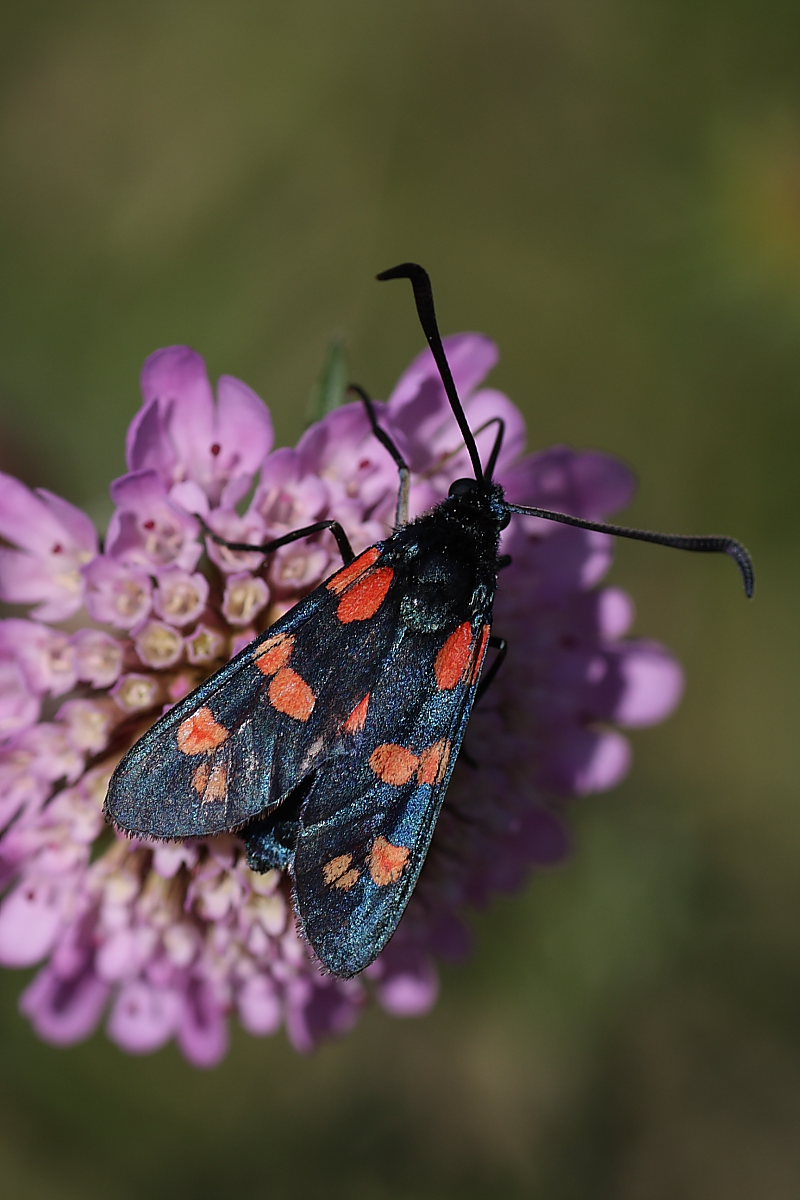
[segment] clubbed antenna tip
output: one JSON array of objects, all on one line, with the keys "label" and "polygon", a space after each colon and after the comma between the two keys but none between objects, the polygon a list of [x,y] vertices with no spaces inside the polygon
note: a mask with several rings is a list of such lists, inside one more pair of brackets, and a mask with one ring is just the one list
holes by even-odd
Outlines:
[{"label": "clubbed antenna tip", "polygon": [[734,558],[742,575],[745,591],[748,598],[753,598],[755,586],[755,577],[754,568],[751,556],[744,546],[734,539],[728,538],[719,539],[723,543],[719,548]]},{"label": "clubbed antenna tip", "polygon": [[476,443],[466,418],[445,352],[437,322],[430,278],[426,270],[417,263],[405,262],[381,272],[375,277],[380,281],[399,279],[408,279],[411,284],[419,320],[437,366],[447,396],[460,430],[473,467],[476,481],[486,477],[482,467]]},{"label": "clubbed antenna tip", "polygon": [[509,511],[533,516],[583,529],[693,552],[724,552],[735,560],[741,572],[746,594],[750,599],[754,593],[755,577],[752,559],[744,546],[733,538],[721,536],[692,536],[665,534],[606,523],[596,522],[536,507],[509,504]]}]

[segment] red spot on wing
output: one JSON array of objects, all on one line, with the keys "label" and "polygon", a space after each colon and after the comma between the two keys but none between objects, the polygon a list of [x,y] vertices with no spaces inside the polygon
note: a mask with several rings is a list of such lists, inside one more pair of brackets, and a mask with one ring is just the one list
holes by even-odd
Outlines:
[{"label": "red spot on wing", "polygon": [[295,641],[294,636],[284,633],[279,633],[270,638],[255,651],[254,658],[257,668],[267,677],[275,675],[279,670],[287,665],[292,653]]},{"label": "red spot on wing", "polygon": [[307,721],[313,711],[316,701],[316,697],[311,687],[297,672],[290,668],[284,666],[276,674],[269,685],[268,696],[271,703],[276,710],[302,721]]},{"label": "red spot on wing", "polygon": [[384,601],[395,573],[391,567],[379,567],[370,571],[348,589],[342,597],[337,608],[337,615],[343,623],[369,619],[374,616]]},{"label": "red spot on wing", "polygon": [[455,687],[463,678],[471,660],[472,642],[472,624],[468,621],[458,627],[447,639],[437,654],[434,666],[435,676],[438,687],[443,690],[449,690]]},{"label": "red spot on wing", "polygon": [[367,693],[359,703],[355,707],[343,725],[343,731],[350,733],[356,733],[361,731],[365,726],[370,698],[370,693]]},{"label": "red spot on wing", "polygon": [[378,746],[373,752],[369,760],[369,764],[374,773],[385,782],[397,786],[402,786],[410,780],[419,766],[419,759],[416,754],[402,746],[390,743]]},{"label": "red spot on wing", "polygon": [[339,595],[364,574],[377,560],[380,556],[380,550],[376,547],[371,547],[354,559],[354,561],[334,575],[327,584],[327,588],[335,594]]},{"label": "red spot on wing", "polygon": [[217,749],[229,737],[229,731],[215,719],[210,707],[203,706],[180,724],[177,730],[177,743],[180,751],[188,755],[195,755]]},{"label": "red spot on wing", "polygon": [[473,666],[470,679],[470,687],[476,682],[479,676],[486,651],[491,629],[491,625],[487,623],[482,627],[478,649]]},{"label": "red spot on wing", "polygon": [[432,785],[440,783],[446,774],[452,750],[452,743],[447,739],[442,739],[423,751],[420,756],[420,762],[417,777],[419,783]]},{"label": "red spot on wing", "polygon": [[370,875],[377,886],[384,886],[396,882],[400,877],[410,856],[410,848],[394,845],[382,836],[378,836],[373,843],[369,855],[369,863]]}]

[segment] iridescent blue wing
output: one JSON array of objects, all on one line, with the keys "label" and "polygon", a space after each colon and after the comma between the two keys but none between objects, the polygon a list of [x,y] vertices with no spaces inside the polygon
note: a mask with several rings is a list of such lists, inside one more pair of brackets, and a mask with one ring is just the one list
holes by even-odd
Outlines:
[{"label": "iridescent blue wing", "polygon": [[301,928],[321,962],[339,977],[349,977],[364,969],[377,957],[395,930],[420,874],[471,710],[489,634],[489,623],[479,614],[448,634],[400,634],[359,718],[360,724],[351,752],[329,759],[317,770],[300,814],[293,866],[296,902]]},{"label": "iridescent blue wing", "polygon": [[385,543],[378,543],[328,579],[221,669],[159,719],[124,756],[111,779],[105,809],[110,821],[131,834],[166,839],[207,835],[236,829],[273,809],[328,758],[350,752],[356,728],[351,716],[381,670],[397,628],[402,591],[384,557]]}]

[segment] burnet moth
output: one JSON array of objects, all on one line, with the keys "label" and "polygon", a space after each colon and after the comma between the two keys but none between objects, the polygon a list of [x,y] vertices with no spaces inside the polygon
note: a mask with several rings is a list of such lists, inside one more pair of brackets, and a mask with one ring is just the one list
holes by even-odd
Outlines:
[{"label": "burnet moth", "polygon": [[[423,516],[408,522],[409,468],[378,420],[370,399],[358,389],[373,431],[397,465],[400,480],[395,531],[355,557],[343,528],[334,520],[321,521],[259,546],[225,542],[233,550],[259,550],[265,555],[294,540],[328,529],[336,539],[344,565],[223,667],[161,717],[122,758],[110,782],[105,812],[116,827],[134,836],[175,840],[238,831],[254,870],[281,868],[290,873],[299,928],[321,964],[338,977],[349,978],[373,963],[395,931],[420,875],[479,687],[485,688],[501,663],[506,644],[491,633],[501,533],[515,514],[530,515],[590,530],[686,550],[727,553],[737,561],[748,597],[755,586],[752,562],[743,546],[731,538],[674,536],[596,522],[507,501],[493,475],[505,431],[499,418],[492,448],[484,465],[459,399],[437,325],[429,276],[419,265],[404,262],[377,277],[410,280],[419,317],[472,465],[473,477],[454,480],[448,497]],[[479,684],[490,645],[497,651]]]}]

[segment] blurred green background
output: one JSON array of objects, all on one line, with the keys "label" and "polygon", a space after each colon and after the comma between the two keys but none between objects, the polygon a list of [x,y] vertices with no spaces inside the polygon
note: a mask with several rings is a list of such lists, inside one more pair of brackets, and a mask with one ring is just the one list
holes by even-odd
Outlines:
[{"label": "blurred green background", "polygon": [[476,919],[477,952],[466,966],[449,970],[435,1014],[405,1024],[372,1012],[353,1036],[302,1060],[283,1041],[238,1037],[222,1068],[201,1074],[170,1050],[142,1060],[125,1057],[101,1037],[65,1052],[38,1043],[15,1010],[24,976],[8,971],[0,988],[0,1180],[13,1198],[313,1195],[371,1197],[738,1198],[800,1196],[800,1114],[796,708],[798,379],[800,375],[800,7],[776,2],[529,0],[407,0],[117,4],[43,1],[6,5],[0,51],[2,322],[0,329],[3,465],[105,516],[107,480],[123,470],[123,433],[138,403],[137,376],[143,357],[160,345],[187,340],[207,356],[212,371],[244,377],[272,405],[281,442],[297,438],[307,397],[333,335],[346,337],[354,376],[381,396],[422,343],[407,290],[378,288],[373,273],[406,257],[421,260],[433,273],[444,330],[480,329],[500,340],[503,358],[493,380],[527,410],[533,447],[560,441],[613,451],[636,465],[642,491],[625,519],[661,529],[734,533],[752,547],[760,574],[757,601],[745,604],[732,565],[621,544],[613,578],[636,596],[640,630],[672,645],[689,668],[687,699],[668,726],[635,735],[636,765],[624,788],[573,808],[576,851],[570,862]]}]

